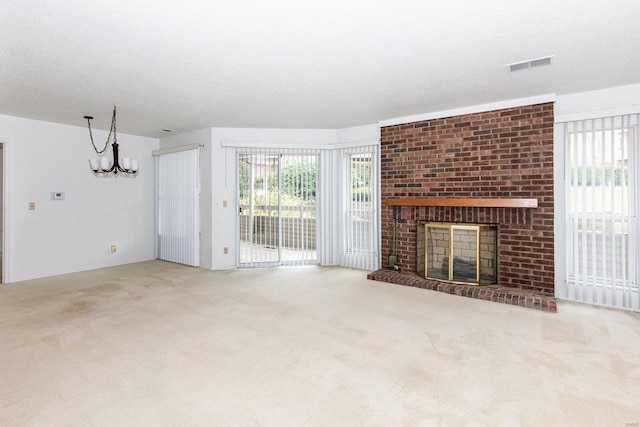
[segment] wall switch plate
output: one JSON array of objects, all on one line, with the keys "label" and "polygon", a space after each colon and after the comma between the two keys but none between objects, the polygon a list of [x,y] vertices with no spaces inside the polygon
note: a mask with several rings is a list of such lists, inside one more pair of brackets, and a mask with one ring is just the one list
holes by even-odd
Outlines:
[{"label": "wall switch plate", "polygon": [[223,252],[225,255],[229,253],[229,251],[228,247],[224,247]]},{"label": "wall switch plate", "polygon": [[34,202],[29,202],[28,206],[28,210],[31,211],[35,211],[36,209],[36,203]]},{"label": "wall switch plate", "polygon": [[227,200],[223,200],[223,207],[226,208],[228,207],[228,202]]},{"label": "wall switch plate", "polygon": [[61,201],[66,199],[66,193],[64,192],[50,192],[51,200],[59,200]]},{"label": "wall switch plate", "polygon": [[111,245],[111,253],[113,253],[117,252],[117,246],[115,245]]}]

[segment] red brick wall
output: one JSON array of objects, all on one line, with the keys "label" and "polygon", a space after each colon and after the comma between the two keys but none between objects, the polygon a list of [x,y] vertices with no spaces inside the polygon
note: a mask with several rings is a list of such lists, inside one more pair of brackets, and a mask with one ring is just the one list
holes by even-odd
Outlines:
[{"label": "red brick wall", "polygon": [[387,265],[391,241],[393,208],[385,205],[385,199],[406,197],[479,198],[534,198],[538,200],[538,209],[493,208],[409,207],[397,208],[400,219],[397,232],[398,264],[402,271],[416,271],[415,233],[417,220],[451,222],[499,223],[499,285],[514,287],[550,295],[554,294],[553,171],[553,103],[540,104],[385,127],[381,128],[382,259],[383,266]]}]

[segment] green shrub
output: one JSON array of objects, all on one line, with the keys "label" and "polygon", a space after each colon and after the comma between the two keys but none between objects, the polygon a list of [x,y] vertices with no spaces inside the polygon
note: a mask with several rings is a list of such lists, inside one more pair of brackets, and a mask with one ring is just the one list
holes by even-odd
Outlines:
[{"label": "green shrub", "polygon": [[[315,163],[307,163],[303,164],[294,164],[281,168],[280,186],[280,190],[283,195],[287,195],[296,198],[300,198],[306,200],[316,200],[316,188],[317,166]],[[269,175],[268,180],[269,186],[273,189],[277,188],[277,173]]]},{"label": "green shrub", "polygon": [[356,201],[369,202],[371,201],[371,189],[367,187],[363,187],[365,188],[357,188],[352,190],[352,201]]},{"label": "green shrub", "polygon": [[[571,171],[571,184],[574,185],[599,186],[606,185],[610,185],[613,177],[613,184],[617,186],[623,184],[628,185],[628,168],[618,167],[612,167],[608,166],[604,167],[596,167],[588,166],[584,168],[584,175],[582,167],[573,167]],[[583,185],[583,180],[585,181]]]}]

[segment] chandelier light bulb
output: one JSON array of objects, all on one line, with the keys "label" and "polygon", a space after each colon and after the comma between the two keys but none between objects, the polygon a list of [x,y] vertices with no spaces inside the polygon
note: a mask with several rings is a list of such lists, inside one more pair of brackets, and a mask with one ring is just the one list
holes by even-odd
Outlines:
[{"label": "chandelier light bulb", "polygon": [[105,157],[101,157],[100,160],[100,169],[103,171],[107,171],[110,167],[110,163],[109,159]]}]

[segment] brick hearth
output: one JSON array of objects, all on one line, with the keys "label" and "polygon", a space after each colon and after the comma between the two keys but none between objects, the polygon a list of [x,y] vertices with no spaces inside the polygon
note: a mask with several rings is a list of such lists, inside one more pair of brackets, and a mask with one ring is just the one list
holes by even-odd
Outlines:
[{"label": "brick hearth", "polygon": [[403,272],[398,272],[387,269],[381,269],[367,275],[367,279],[402,285],[416,287],[465,297],[535,309],[555,313],[557,309],[555,298],[548,296],[538,294],[507,287],[494,285],[485,286],[465,285],[449,283],[426,279],[413,273]]}]

